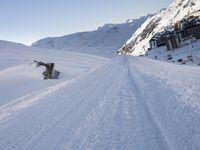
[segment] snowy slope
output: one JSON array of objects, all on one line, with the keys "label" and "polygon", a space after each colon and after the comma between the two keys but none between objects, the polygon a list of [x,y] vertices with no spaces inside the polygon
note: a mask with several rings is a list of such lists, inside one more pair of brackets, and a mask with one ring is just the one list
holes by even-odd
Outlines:
[{"label": "snowy slope", "polygon": [[[101,57],[93,56],[70,52],[67,53],[62,51],[57,52],[52,50],[41,49],[28,47],[21,44],[13,43],[4,41],[0,41],[0,106],[20,97],[22,97],[36,91],[61,83],[64,81],[80,75],[82,73],[87,72],[101,64],[109,60]],[[45,69],[43,67],[37,68],[34,60],[46,62],[55,62],[55,69],[60,71],[61,75],[60,80],[44,81],[43,78],[42,73]],[[12,94],[9,93],[12,92]]]},{"label": "snowy slope", "polygon": [[149,47],[149,41],[156,33],[161,32],[167,29],[168,30],[177,22],[191,15],[200,15],[200,12],[195,12],[200,9],[200,1],[198,0],[175,0],[175,2],[170,5],[167,9],[163,9],[158,13],[147,20],[133,35],[119,51],[123,54],[123,47],[130,47],[131,53],[129,54],[136,55],[140,55],[146,53]]},{"label": "snowy slope", "polygon": [[[88,55],[68,52],[29,48],[22,45],[0,41],[0,87],[0,149],[5,150],[74,150],[108,150],[112,149],[121,150],[196,150],[200,149],[200,76],[200,71],[199,67],[188,67],[161,62],[148,59],[124,56],[119,56],[109,60],[104,58]],[[40,76],[40,69],[35,68],[31,60],[36,59],[56,62],[56,68],[64,73],[59,80],[43,80]],[[8,90],[2,91],[5,86],[9,86]],[[19,95],[15,95],[22,90],[25,90]],[[26,91],[26,87],[31,89],[31,91]]]},{"label": "snowy slope", "polygon": [[42,39],[32,44],[33,47],[47,48],[50,49],[60,49],[70,51],[82,52],[101,56],[112,57],[116,55],[116,50],[120,48],[126,41],[128,39],[131,37],[132,33],[136,31],[141,25],[141,24],[145,22],[147,18],[152,15],[147,15],[147,16],[139,18],[140,19],[131,19],[127,20],[127,22],[120,24],[107,24],[101,27],[94,31],[77,33],[60,37],[55,37]]}]

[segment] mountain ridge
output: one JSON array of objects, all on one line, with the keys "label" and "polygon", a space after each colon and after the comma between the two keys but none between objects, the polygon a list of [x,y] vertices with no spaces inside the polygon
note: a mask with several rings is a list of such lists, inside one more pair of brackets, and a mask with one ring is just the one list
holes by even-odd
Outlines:
[{"label": "mountain ridge", "polygon": [[124,23],[117,24],[113,24],[109,23],[102,26],[93,31],[80,32],[63,36],[59,37],[50,37],[39,40],[32,44],[32,47],[36,47],[43,48],[59,50],[75,51],[80,52],[92,54],[109,57],[113,57],[116,53],[116,50],[120,48],[126,41],[126,40],[130,38],[132,34],[136,29],[140,27],[143,22],[152,15],[148,13],[148,15],[141,17],[137,19],[130,19],[128,20]]}]

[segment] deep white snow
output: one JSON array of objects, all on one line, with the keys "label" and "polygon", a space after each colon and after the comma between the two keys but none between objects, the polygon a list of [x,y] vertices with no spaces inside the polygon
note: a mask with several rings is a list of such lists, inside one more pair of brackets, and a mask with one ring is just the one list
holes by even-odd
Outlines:
[{"label": "deep white snow", "polygon": [[[69,150],[174,150],[200,150],[200,71],[199,67],[192,67],[176,65],[144,58],[139,58],[127,56],[120,56],[110,59],[89,55],[77,53],[30,48],[22,45],[0,41],[0,149],[3,150]],[[43,80],[41,74],[43,68],[36,68],[32,60],[38,60],[52,62],[56,62],[56,69],[63,72],[59,80]]]}]

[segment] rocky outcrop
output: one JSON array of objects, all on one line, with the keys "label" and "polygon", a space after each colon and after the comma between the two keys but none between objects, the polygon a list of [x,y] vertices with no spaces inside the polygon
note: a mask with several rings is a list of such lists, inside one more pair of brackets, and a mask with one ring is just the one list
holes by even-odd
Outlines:
[{"label": "rocky outcrop", "polygon": [[47,69],[43,72],[44,78],[45,79],[58,79],[60,72],[55,70],[54,69],[54,65],[56,64],[52,63],[47,63],[41,62],[37,62],[37,67],[43,66]]}]

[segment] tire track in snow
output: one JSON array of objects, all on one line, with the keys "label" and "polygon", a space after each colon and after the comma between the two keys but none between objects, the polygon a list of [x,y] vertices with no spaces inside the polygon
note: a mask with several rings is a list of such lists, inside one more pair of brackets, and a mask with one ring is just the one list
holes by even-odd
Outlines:
[{"label": "tire track in snow", "polygon": [[125,67],[115,79],[106,92],[100,103],[96,106],[86,118],[79,128],[77,128],[73,134],[74,134],[68,142],[64,145],[65,149],[75,150],[78,149],[122,149],[122,148],[126,149],[130,149],[130,145],[134,142],[133,134],[134,128],[134,124],[132,124],[134,119],[134,107],[130,91],[126,88],[127,82],[123,83],[127,68]]},{"label": "tire track in snow", "polygon": [[[143,137],[145,138],[149,136],[149,135],[145,133],[149,133],[151,136],[156,136],[156,143],[160,143],[161,144],[159,145],[163,147],[158,147],[156,148],[159,149],[165,150],[163,149],[169,150],[173,150],[175,149],[172,145],[169,138],[166,134],[165,131],[160,123],[156,118],[152,112],[150,108],[145,99],[149,99],[151,97],[152,99],[152,95],[151,93],[147,95],[144,94],[148,88],[147,89],[147,85],[144,82],[140,76],[139,71],[135,68],[130,68],[134,66],[130,66],[130,63],[129,63],[129,79],[131,79],[130,81],[132,84],[132,90],[135,91],[138,104],[138,105],[137,109],[139,113],[137,116],[139,117],[140,121],[144,123],[144,126],[146,121],[147,128],[144,130],[144,135]],[[156,149],[154,144],[152,148],[150,148],[147,143],[147,147],[144,149]],[[139,73],[132,73],[132,69],[133,70]],[[148,138],[144,141],[149,142]],[[152,134],[155,134],[155,135],[151,135]],[[144,118],[146,119],[141,119]],[[158,133],[156,134],[154,133]],[[141,115],[142,114],[144,115]],[[151,128],[152,127],[154,128]],[[148,136],[145,136],[146,135]]]},{"label": "tire track in snow", "polygon": [[91,150],[96,149],[123,150],[121,149],[131,150],[133,149],[142,150],[146,149],[153,150],[157,149],[168,150],[170,149],[163,134],[158,126],[155,121],[152,115],[147,106],[143,100],[144,97],[140,96],[141,92],[135,88],[136,84],[132,81],[129,70],[128,65],[125,65],[119,76],[115,80],[105,94],[105,96],[100,103],[88,116],[79,128],[76,129],[73,135],[70,140],[64,144],[65,149],[70,150],[83,149]]},{"label": "tire track in snow", "polygon": [[[198,81],[199,77],[197,74],[199,71],[199,69],[195,67],[178,66],[176,65],[170,64],[160,63],[156,61],[139,59],[140,60],[132,62],[131,67],[136,69],[139,74],[141,80],[146,87],[142,94],[149,98],[144,100],[145,101],[152,113],[156,121],[159,125],[171,145],[172,149],[191,150],[195,150],[200,149],[199,138],[200,140],[200,127],[199,129],[200,121],[200,115],[198,107],[194,109],[193,105],[188,105],[187,101],[190,102],[192,98],[195,102],[199,102],[199,98],[194,95],[190,95],[190,98],[186,99],[186,104],[183,100],[182,102],[182,98],[186,93],[185,89],[191,90],[191,86],[194,87],[199,88],[198,82],[194,83],[194,81]],[[137,87],[142,87],[139,83]],[[162,73],[164,69],[166,73]],[[182,92],[176,90],[184,90]],[[153,66],[149,66],[150,63]]]}]

